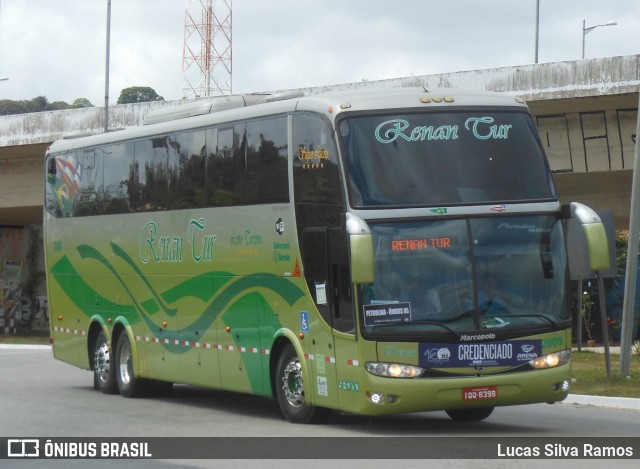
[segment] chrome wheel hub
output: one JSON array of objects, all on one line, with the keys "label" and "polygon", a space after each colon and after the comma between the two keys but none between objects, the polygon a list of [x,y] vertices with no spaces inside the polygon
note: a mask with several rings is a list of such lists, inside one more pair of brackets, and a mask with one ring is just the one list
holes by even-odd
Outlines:
[{"label": "chrome wheel hub", "polygon": [[110,354],[108,346],[106,342],[102,342],[97,348],[95,353],[94,362],[94,368],[97,376],[100,381],[104,383],[108,380],[110,369]]},{"label": "chrome wheel hub", "polygon": [[130,345],[127,341],[122,347],[120,351],[119,366],[120,382],[127,385],[131,382],[132,376],[132,357]]},{"label": "chrome wheel hub", "polygon": [[302,373],[300,364],[298,360],[294,360],[289,362],[284,370],[282,378],[283,380],[283,388],[286,399],[292,407],[299,407],[305,404],[304,395],[304,389]]}]

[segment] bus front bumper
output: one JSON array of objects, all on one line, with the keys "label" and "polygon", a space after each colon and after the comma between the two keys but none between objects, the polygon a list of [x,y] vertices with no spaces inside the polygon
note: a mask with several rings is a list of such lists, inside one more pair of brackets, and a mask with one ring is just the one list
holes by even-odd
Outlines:
[{"label": "bus front bumper", "polygon": [[[568,396],[571,376],[569,363],[554,368],[507,374],[446,378],[428,378],[402,379],[374,376],[363,370],[360,392],[364,395],[359,401],[361,406],[355,413],[367,415],[378,415],[414,412],[455,409],[491,407],[562,401]],[[353,413],[355,409],[342,409]]]}]

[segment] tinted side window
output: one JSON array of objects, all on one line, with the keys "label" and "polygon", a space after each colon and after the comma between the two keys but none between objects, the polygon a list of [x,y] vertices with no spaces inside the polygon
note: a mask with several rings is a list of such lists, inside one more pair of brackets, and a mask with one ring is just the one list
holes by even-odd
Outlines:
[{"label": "tinted side window", "polygon": [[135,168],[136,174],[135,178],[138,186],[138,191],[135,198],[135,207],[137,211],[167,209],[170,204],[168,188],[169,174],[169,164],[168,158],[170,151],[168,137],[155,137],[148,139],[140,140],[135,142]]},{"label": "tinted side window", "polygon": [[174,185],[170,185],[170,191],[174,199],[173,204],[173,208],[180,209],[202,207],[206,205],[204,190],[205,176],[205,131],[198,131],[179,134],[172,136],[171,143],[176,146],[177,162],[176,170],[177,174]]},{"label": "tinted side window", "polygon": [[96,153],[96,160],[102,160],[102,189],[103,200],[102,213],[109,214],[127,213],[132,211],[131,202],[131,195],[129,189],[129,170],[133,161],[133,143],[126,142],[97,148]]},{"label": "tinted side window", "polygon": [[338,154],[333,138],[333,133],[328,122],[320,116],[308,113],[294,114],[293,123],[293,164],[294,192],[297,226],[299,237],[303,230],[309,227],[336,227],[341,226],[344,209],[344,203],[338,159]]},{"label": "tinted side window", "polygon": [[279,117],[248,122],[247,128],[247,166],[246,171],[247,181],[245,202],[249,204],[278,203],[285,203],[289,201],[287,158],[288,153],[287,142],[287,121],[285,117]]},{"label": "tinted side window", "polygon": [[83,172],[81,154],[70,152],[62,154],[50,155],[47,159],[47,178],[45,194],[45,205],[48,212],[57,217],[67,217],[76,215],[77,210],[82,196],[82,184],[81,179]]},{"label": "tinted side window", "polygon": [[333,133],[328,122],[320,116],[300,113],[294,116],[293,126],[294,166],[294,186],[296,203],[325,204],[343,206],[343,199],[340,178],[338,155],[333,139]]},{"label": "tinted side window", "polygon": [[245,182],[245,169],[246,127],[243,123],[228,127],[223,127],[207,131],[207,150],[205,187],[208,206],[226,206],[241,205],[244,199],[243,194]]},{"label": "tinted side window", "polygon": [[[73,216],[82,216],[99,215],[103,213],[104,204],[103,177],[103,152],[92,149],[76,153],[74,157],[78,159],[79,167],[79,177],[80,195],[73,211]],[[72,158],[67,161],[71,162]]]},{"label": "tinted side window", "polygon": [[52,162],[47,164],[47,210],[58,217],[79,216],[161,210],[174,210],[214,206],[227,206],[289,202],[287,117],[280,116],[237,123],[220,127],[151,137],[50,156]]}]

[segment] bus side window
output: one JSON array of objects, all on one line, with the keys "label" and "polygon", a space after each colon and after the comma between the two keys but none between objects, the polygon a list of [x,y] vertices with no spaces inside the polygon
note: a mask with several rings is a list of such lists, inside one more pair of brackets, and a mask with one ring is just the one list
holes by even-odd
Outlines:
[{"label": "bus side window", "polygon": [[177,150],[177,161],[175,165],[175,172],[178,176],[169,180],[169,188],[172,195],[174,208],[179,209],[202,207],[206,206],[204,193],[205,181],[205,131],[200,131],[174,134],[171,139]]},{"label": "bus side window", "polygon": [[288,151],[287,132],[287,119],[283,116],[251,121],[247,123],[247,148],[246,171],[247,182],[245,200],[247,204],[284,203],[289,203],[289,192],[287,158]]},{"label": "bus side window", "polygon": [[243,197],[246,166],[245,162],[246,158],[246,124],[239,123],[234,126],[211,129],[207,130],[206,147],[205,187],[206,201],[207,206],[229,206],[240,205],[244,203]]},{"label": "bus side window", "polygon": [[103,213],[104,192],[103,191],[103,150],[88,149],[76,155],[80,160],[82,171],[80,182],[80,194],[72,216],[84,216],[99,215]]},{"label": "bus side window", "polygon": [[62,210],[63,206],[61,198],[57,196],[57,190],[59,189],[60,181],[60,175],[58,175],[56,157],[54,156],[49,156],[46,161],[47,173],[47,182],[45,185],[45,205],[48,212],[52,215],[58,218],[65,216]]},{"label": "bus side window", "polygon": [[133,163],[134,149],[133,143],[129,142],[117,143],[102,147],[98,147],[96,153],[101,154],[103,163],[101,167],[102,171],[103,190],[102,191],[103,204],[102,209],[102,214],[118,214],[132,212],[132,189],[129,184],[130,169]]}]

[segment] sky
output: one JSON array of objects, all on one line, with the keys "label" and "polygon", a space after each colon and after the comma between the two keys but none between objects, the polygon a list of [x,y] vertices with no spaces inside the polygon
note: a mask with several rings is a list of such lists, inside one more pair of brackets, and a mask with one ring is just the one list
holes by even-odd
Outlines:
[{"label": "sky", "polygon": [[[536,0],[234,0],[233,5],[232,47],[233,63],[232,92],[237,93],[268,91],[532,64],[535,58]],[[0,82],[0,99],[25,100],[44,95],[49,102],[60,101],[71,103],[78,98],[85,98],[97,106],[103,106],[105,99],[107,0],[0,0],[0,77],[10,78]],[[111,0],[109,103],[115,104],[122,89],[133,86],[149,86],[167,100],[181,99],[184,82],[182,69],[186,6],[192,2],[191,12],[199,12],[199,0]],[[616,26],[598,27],[586,36],[586,58],[640,54],[640,0],[539,0],[540,9],[538,59],[540,63],[580,60],[582,52],[583,19],[588,27],[617,20]]]}]

